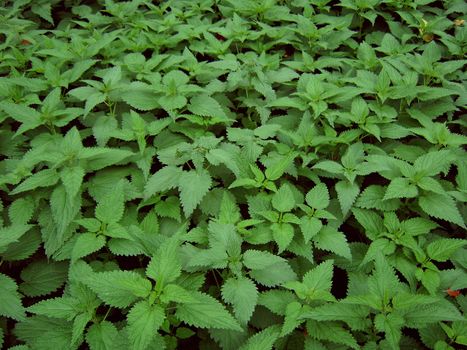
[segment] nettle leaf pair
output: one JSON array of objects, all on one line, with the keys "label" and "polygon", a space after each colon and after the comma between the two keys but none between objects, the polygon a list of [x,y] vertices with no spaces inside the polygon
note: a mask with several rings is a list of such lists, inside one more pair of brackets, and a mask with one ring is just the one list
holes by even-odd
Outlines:
[{"label": "nettle leaf pair", "polygon": [[180,192],[180,200],[186,217],[189,217],[210,189],[212,185],[212,179],[208,171],[204,169],[194,169],[187,171],[182,170],[181,168],[169,165],[161,169],[149,178],[145,188],[145,192],[147,197],[158,192],[163,192],[177,187]]},{"label": "nettle leaf pair", "polygon": [[78,117],[82,112],[80,108],[67,108],[63,102],[61,94],[62,92],[60,88],[55,88],[41,101],[37,101],[37,104],[40,104],[40,110],[38,111],[28,106],[22,104],[18,104],[6,101],[0,102],[0,108],[10,117],[21,124],[14,136],[20,135],[26,132],[37,128],[42,125],[52,130],[56,127],[62,127],[66,125],[74,119]]},{"label": "nettle leaf pair", "polygon": [[[347,259],[351,259],[351,252],[345,235],[339,231],[334,209],[330,211],[326,210],[330,204],[329,194],[326,185],[320,183],[307,193],[305,200],[305,205],[303,195],[294,187],[286,182],[273,194],[252,196],[248,198],[249,211],[252,218],[262,220],[255,223],[253,227],[244,233],[245,241],[254,244],[265,244],[269,242],[276,242],[279,254],[287,250],[307,259],[313,262],[313,255],[311,249],[313,245],[320,249],[333,252]],[[299,216],[298,208],[303,211],[304,215]],[[296,229],[301,230],[301,235],[297,234]]]},{"label": "nettle leaf pair", "polygon": [[[173,111],[184,109],[184,107],[196,117],[187,116],[188,119],[202,124],[221,123],[230,122],[229,118],[224,110],[217,100],[212,97],[200,87],[189,83],[190,78],[186,74],[179,70],[172,70],[161,77],[159,73],[154,73],[145,79],[150,80],[151,85],[140,82],[134,82],[130,84],[128,92],[124,93],[123,98],[129,105],[136,109],[145,111],[158,108],[161,108],[173,115]],[[186,96],[192,96],[189,105]],[[196,119],[197,115],[201,119]]]},{"label": "nettle leaf pair", "polygon": [[[451,258],[456,261],[452,256],[462,247],[467,244],[466,240],[451,238],[441,238],[432,241],[423,248],[425,239],[421,238],[439,226],[433,222],[420,217],[408,219],[401,222],[394,212],[385,212],[383,219],[377,214],[372,211],[354,208],[352,212],[359,223],[364,227],[366,234],[372,241],[361,263],[362,266],[373,260],[380,254],[391,257],[396,269],[406,278],[412,288],[416,288],[418,280],[431,295],[439,292],[441,285],[441,275],[446,273],[435,265],[436,262],[444,262]],[[410,267],[409,259],[415,259],[418,263],[419,267]]]},{"label": "nettle leaf pair", "polygon": [[114,191],[100,200],[97,204],[95,211],[95,218],[83,218],[74,221],[86,229],[87,231],[78,235],[72,249],[71,260],[73,262],[103,248],[106,244],[106,238],[110,238],[109,247],[112,251],[112,243],[116,241],[111,239],[127,239],[131,237],[126,228],[119,224],[123,216],[125,207],[123,182],[119,181],[114,188]]},{"label": "nettle leaf pair", "polygon": [[455,153],[449,150],[441,150],[439,151],[433,151],[419,156],[412,160],[413,164],[403,160],[385,156],[369,156],[374,162],[386,167],[386,169],[382,168],[381,174],[391,181],[387,187],[383,200],[398,198],[417,198],[419,206],[424,212],[433,217],[446,220],[465,228],[464,221],[456,205],[456,194],[451,195],[443,186],[446,182],[438,180],[434,177],[443,172],[446,174],[453,163],[455,158]]},{"label": "nettle leaf pair", "polygon": [[205,235],[195,229],[187,237],[192,243],[199,242],[207,243],[206,249],[200,249],[190,243],[183,246],[182,250],[187,260],[185,268],[189,271],[204,271],[211,268],[226,269],[225,280],[221,290],[223,300],[232,305],[236,317],[244,326],[248,323],[256,306],[258,295],[256,283],[269,287],[277,286],[285,282],[297,279],[296,275],[285,259],[266,251],[251,249],[242,252],[242,235],[248,235],[246,227],[261,222],[261,220],[249,219],[240,221],[240,213],[229,193],[224,193],[218,217],[210,221]]}]

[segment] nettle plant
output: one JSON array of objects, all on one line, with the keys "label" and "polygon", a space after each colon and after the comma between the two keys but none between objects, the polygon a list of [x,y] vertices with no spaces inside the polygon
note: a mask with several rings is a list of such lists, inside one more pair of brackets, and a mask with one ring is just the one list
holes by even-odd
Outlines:
[{"label": "nettle plant", "polygon": [[465,151],[466,59],[465,3],[461,1],[405,0],[268,0],[64,1],[3,1],[0,11],[0,329],[0,347],[15,350],[86,349],[224,349],[228,350],[415,349],[450,350],[467,346],[467,242],[466,238],[467,160]]}]

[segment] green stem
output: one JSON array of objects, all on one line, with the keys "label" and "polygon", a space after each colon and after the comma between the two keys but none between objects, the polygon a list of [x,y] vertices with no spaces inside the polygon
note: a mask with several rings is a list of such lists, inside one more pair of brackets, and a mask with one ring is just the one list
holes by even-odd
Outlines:
[{"label": "green stem", "polygon": [[110,311],[112,308],[113,307],[109,307],[105,315],[104,316],[103,320],[101,321],[105,321],[107,317],[110,312]]}]

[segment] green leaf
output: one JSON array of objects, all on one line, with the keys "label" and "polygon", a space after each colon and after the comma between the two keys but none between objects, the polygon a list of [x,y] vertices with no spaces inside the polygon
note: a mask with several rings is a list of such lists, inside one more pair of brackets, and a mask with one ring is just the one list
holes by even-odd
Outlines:
[{"label": "green leaf", "polygon": [[425,269],[422,273],[421,277],[421,281],[423,285],[428,291],[431,295],[435,295],[440,285],[440,276],[438,271],[428,270],[430,269]]},{"label": "green leaf", "polygon": [[269,103],[268,102],[268,107],[287,107],[296,108],[300,110],[306,110],[306,105],[301,99],[297,98],[290,97],[284,96],[286,97],[281,97],[276,99]]},{"label": "green leaf", "polygon": [[73,262],[79,259],[97,251],[104,247],[106,243],[105,237],[101,235],[97,235],[94,233],[89,233],[85,233],[79,234],[73,247],[71,257]]},{"label": "green leaf", "polygon": [[181,320],[189,325],[201,328],[228,329],[242,331],[241,327],[228,311],[224,308],[225,307],[214,298],[206,294],[198,292],[192,292],[192,296],[195,298],[195,302],[183,304],[177,306],[176,316]]},{"label": "green leaf", "polygon": [[94,218],[81,218],[83,219],[79,219],[75,220],[76,223],[82,226],[87,230],[90,232],[97,233],[101,228],[101,222],[98,220]]},{"label": "green leaf", "polygon": [[381,300],[387,302],[391,298],[399,291],[401,290],[401,284],[398,278],[393,269],[389,264],[387,258],[381,254],[377,254],[375,261],[375,267],[374,271],[372,275],[368,280],[368,290],[370,294],[377,296]]},{"label": "green leaf", "polygon": [[272,165],[267,167],[265,171],[265,175],[268,180],[273,181],[274,181],[280,178],[293,163],[294,160],[296,156],[296,153],[291,153],[275,161]]},{"label": "green leaf", "polygon": [[80,191],[83,180],[85,173],[84,168],[77,166],[75,167],[69,167],[63,168],[60,174],[60,178],[65,188],[67,194],[69,198],[73,199]]},{"label": "green leaf", "polygon": [[0,293],[2,301],[0,304],[0,315],[12,318],[16,320],[23,320],[26,316],[24,308],[23,308],[20,295],[17,290],[19,288],[13,279],[3,274],[0,274]]},{"label": "green leaf", "polygon": [[383,186],[375,185],[370,185],[361,193],[356,202],[356,206],[361,208],[370,209],[375,209],[387,211],[393,211],[399,208],[401,202],[397,199],[383,200],[386,191]]},{"label": "green leaf", "polygon": [[[35,209],[35,203],[31,197],[23,197],[16,200],[9,206],[8,211],[8,216],[13,227],[14,226],[22,224],[27,224],[31,219],[34,213]],[[0,232],[0,236],[2,235]]]},{"label": "green leaf", "polygon": [[72,330],[72,337],[71,342],[72,346],[73,346],[82,341],[82,336],[86,327],[86,326],[92,318],[92,315],[88,312],[84,312],[86,313],[81,313],[76,316],[73,321]]},{"label": "green leaf", "polygon": [[252,280],[246,277],[231,277],[224,282],[221,290],[224,301],[228,303],[232,304],[236,318],[243,324],[245,324],[250,320],[256,305],[258,297],[256,286]]},{"label": "green leaf", "polygon": [[157,94],[147,85],[138,81],[129,84],[129,90],[124,92],[122,95],[122,99],[129,105],[137,110],[146,111],[161,107],[159,103],[158,104]]},{"label": "green leaf", "polygon": [[59,298],[47,299],[28,307],[28,311],[39,315],[43,315],[48,317],[64,319],[68,320],[72,320],[79,312],[79,301],[71,297],[63,297]]},{"label": "green leaf", "polygon": [[414,236],[428,233],[432,230],[439,226],[438,225],[432,221],[424,218],[418,217],[417,218],[413,218],[406,220],[401,223],[401,227],[403,231],[410,235]]},{"label": "green leaf", "polygon": [[323,290],[330,291],[332,286],[333,266],[333,260],[326,260],[311,270],[306,273],[303,277],[303,283],[309,288],[315,290]]},{"label": "green leaf", "polygon": [[430,258],[436,261],[440,262],[444,262],[448,260],[458,249],[466,245],[467,245],[467,240],[458,239],[452,238],[441,238],[430,243],[427,247],[427,253]]},{"label": "green leaf", "polygon": [[0,252],[4,253],[4,251],[11,243],[16,242],[27,232],[31,229],[31,225],[20,224],[16,224],[8,227],[4,227],[0,228]]},{"label": "green leaf", "polygon": [[281,257],[274,255],[271,253],[266,251],[252,250],[251,249],[246,251],[243,255],[243,263],[247,268],[254,269],[264,269],[276,264],[285,262],[286,260]]},{"label": "green leaf", "polygon": [[416,159],[414,163],[414,168],[419,174],[423,174],[423,176],[433,176],[438,174],[442,171],[446,169],[453,160],[452,154],[450,150],[439,150],[441,151],[429,152],[424,154]]},{"label": "green leaf", "polygon": [[313,217],[303,216],[301,219],[300,228],[302,232],[304,239],[306,243],[310,241],[314,236],[316,236],[323,226],[322,222],[317,218]]},{"label": "green leaf", "polygon": [[167,302],[167,303],[172,301],[178,303],[189,303],[194,301],[189,291],[175,284],[167,284],[164,288],[161,296],[160,299],[163,303]]},{"label": "green leaf", "polygon": [[271,228],[274,240],[277,244],[279,248],[278,254],[282,253],[288,246],[289,246],[293,239],[294,235],[294,228],[291,224],[285,223],[272,223]]},{"label": "green leaf", "polygon": [[363,330],[369,327],[369,320],[366,319],[369,314],[369,308],[365,306],[348,304],[347,304],[341,302],[337,303],[328,304],[314,308],[310,312],[305,312],[302,316],[305,318],[310,318],[317,321],[345,321],[352,329]]},{"label": "green leaf", "polygon": [[272,204],[273,208],[280,212],[288,212],[292,210],[295,206],[295,199],[293,193],[288,184],[283,184],[278,190],[272,197]]},{"label": "green leaf", "polygon": [[15,195],[23,192],[32,190],[36,189],[40,187],[47,187],[55,185],[59,181],[59,176],[55,169],[45,169],[36,173],[29,177],[25,180],[12,191],[10,193],[11,195]]},{"label": "green leaf", "polygon": [[148,348],[157,332],[165,320],[165,311],[160,305],[151,305],[146,301],[140,301],[132,307],[127,316],[128,330],[128,335],[130,342],[131,349],[136,350],[144,350]]},{"label": "green leaf", "polygon": [[180,168],[172,166],[166,166],[158,171],[149,178],[145,186],[144,193],[146,198],[148,198],[156,193],[166,191],[173,188],[177,187],[180,181],[180,178],[183,172]]},{"label": "green leaf", "polygon": [[114,270],[116,271],[94,273],[91,275],[86,277],[85,281],[88,287],[94,291],[99,297],[102,300],[107,304],[114,307],[123,308],[127,307],[140,298],[146,298],[151,291],[152,287],[151,282],[132,271],[126,271]]},{"label": "green leaf", "polygon": [[400,315],[393,313],[385,314],[377,314],[374,321],[375,327],[378,331],[385,332],[386,339],[388,342],[391,348],[395,350],[399,349],[399,343],[402,335],[401,330],[402,326],[404,326],[404,319]]},{"label": "green leaf", "polygon": [[82,143],[82,140],[80,132],[76,127],[74,127],[68,131],[63,138],[60,146],[63,148],[62,151],[64,154],[69,155],[74,158],[77,154],[78,153],[84,150]]},{"label": "green leaf", "polygon": [[236,204],[235,198],[232,194],[227,191],[225,191],[223,195],[222,200],[220,205],[219,216],[219,222],[229,224],[235,224],[241,219],[241,215],[239,209]]},{"label": "green leaf", "polygon": [[393,241],[385,238],[378,238],[371,242],[370,246],[369,246],[364,258],[361,263],[362,266],[371,261],[375,260],[377,255],[381,254],[386,255],[390,255],[395,252],[396,246]]},{"label": "green leaf", "polygon": [[64,235],[70,224],[74,219],[79,212],[81,205],[81,198],[77,196],[73,198],[68,197],[66,190],[64,186],[60,185],[52,192],[50,199],[50,204],[53,216],[53,220],[56,224],[57,236],[57,241],[62,241]]},{"label": "green leaf", "polygon": [[115,349],[115,343],[118,336],[118,332],[115,326],[111,322],[103,320],[99,323],[94,323],[88,328],[86,336],[86,340],[91,350],[110,350]]},{"label": "green leaf", "polygon": [[186,217],[188,217],[192,214],[194,210],[208,192],[212,185],[212,180],[210,174],[206,170],[202,169],[200,170],[191,170],[187,172],[183,172],[180,177],[180,180],[178,186],[180,190],[180,198],[183,209]]},{"label": "green leaf", "polygon": [[440,299],[436,296],[432,296],[421,294],[411,294],[406,292],[402,292],[394,296],[392,300],[392,303],[395,309],[400,310],[416,307],[418,305],[423,305],[437,303]]},{"label": "green leaf", "polygon": [[335,188],[338,196],[338,200],[343,214],[345,216],[351,208],[357,197],[360,191],[359,186],[355,183],[350,183],[347,181],[340,181],[336,183]]},{"label": "green leaf", "polygon": [[360,347],[351,333],[335,322],[321,322],[310,320],[307,324],[307,332],[310,338],[313,338],[321,340],[327,340],[333,343],[343,344],[353,349],[360,349]]},{"label": "green leaf", "polygon": [[214,268],[223,268],[227,267],[228,263],[228,255],[223,246],[217,245],[212,248],[208,249],[202,250],[197,251],[190,260],[189,266],[204,266]]},{"label": "green leaf", "polygon": [[0,108],[12,118],[18,122],[22,123],[22,124],[15,134],[21,134],[29,130],[33,129],[42,124],[41,114],[32,108],[28,107],[24,105],[11,103],[11,102],[4,101],[0,103]]},{"label": "green leaf", "polygon": [[261,293],[258,300],[258,304],[264,306],[272,312],[277,315],[284,316],[286,309],[287,305],[292,302],[297,300],[296,294],[286,290],[273,289]]},{"label": "green leaf", "polygon": [[350,260],[352,257],[351,253],[350,248],[345,235],[334,228],[330,226],[324,226],[321,230],[313,239],[317,248],[333,252],[345,258]]},{"label": "green leaf", "polygon": [[285,315],[284,321],[281,332],[280,337],[284,336],[290,333],[301,324],[304,320],[300,318],[302,311],[302,305],[298,302],[295,301],[287,305]]},{"label": "green leaf", "polygon": [[338,163],[334,161],[325,160],[318,163],[313,166],[314,169],[324,170],[324,171],[335,174],[342,174],[344,170],[344,169],[341,164]]},{"label": "green leaf", "polygon": [[53,25],[54,23],[52,16],[51,9],[51,4],[49,3],[43,3],[41,4],[33,4],[31,7],[31,11],[47,21]]},{"label": "green leaf", "polygon": [[408,327],[422,328],[428,324],[432,323],[436,323],[440,321],[465,321],[465,318],[453,304],[446,300],[435,303],[426,305],[417,305],[412,307],[409,311],[405,312],[404,318],[406,322],[405,325]]},{"label": "green leaf", "polygon": [[[42,242],[39,230],[35,229],[22,236],[17,242],[10,243],[6,249],[7,250],[0,248],[1,254],[5,261],[16,261],[23,260],[31,256],[39,247]],[[2,246],[1,242],[0,246]]]},{"label": "green leaf", "polygon": [[279,337],[281,330],[279,325],[272,325],[257,333],[250,337],[247,341],[239,350],[272,350],[274,344]]},{"label": "green leaf", "polygon": [[123,180],[119,180],[115,185],[111,192],[106,194],[103,198],[100,199],[97,205],[95,210],[95,214],[96,218],[103,222],[107,224],[111,224],[119,222],[123,216],[124,210],[124,201]]},{"label": "green leaf", "polygon": [[92,315],[88,312],[84,312],[86,313],[81,313],[76,316],[73,321],[72,332],[72,336],[71,343],[73,346],[77,344],[82,342],[82,336],[87,325],[92,318]]},{"label": "green leaf", "polygon": [[58,319],[54,319],[38,316],[33,316],[18,324],[15,328],[15,332],[20,339],[32,345],[30,348],[43,349],[67,349],[71,347],[72,329],[72,323]]},{"label": "green leaf", "polygon": [[181,221],[181,214],[179,198],[174,196],[170,196],[164,201],[159,201],[155,206],[155,211],[159,216],[164,217],[172,218],[179,222]]},{"label": "green leaf", "polygon": [[157,284],[161,287],[176,280],[181,273],[181,264],[178,255],[178,241],[175,236],[165,241],[159,248],[154,256],[149,263],[146,270],[146,275],[155,280]]},{"label": "green leaf", "polygon": [[164,96],[160,97],[157,101],[163,109],[169,112],[174,110],[183,108],[186,105],[187,101],[186,97],[181,95],[173,95],[169,96]]},{"label": "green leaf", "polygon": [[284,260],[271,265],[267,268],[259,269],[255,269],[250,272],[250,276],[256,281],[261,284],[265,286],[271,287],[279,285],[286,282],[293,281],[297,279],[297,277],[295,273],[288,263]]},{"label": "green leaf", "polygon": [[38,261],[30,264],[22,270],[20,276],[24,282],[20,284],[20,291],[27,296],[34,297],[45,295],[54,292],[63,285],[66,280],[68,267],[68,264],[64,262],[54,262]]},{"label": "green leaf", "polygon": [[202,116],[206,116],[215,118],[219,118],[225,120],[229,120],[227,116],[219,103],[213,98],[207,95],[199,95],[194,97],[190,100],[190,104],[187,106],[188,110],[194,114]]},{"label": "green leaf", "polygon": [[396,198],[412,198],[418,196],[418,190],[415,185],[411,183],[409,179],[401,177],[396,178],[392,179],[386,190],[384,197],[384,201],[385,200]]},{"label": "green leaf", "polygon": [[354,208],[352,212],[360,225],[362,225],[366,232],[368,237],[372,239],[379,237],[381,233],[385,231],[383,223],[383,219],[374,211],[362,209]]},{"label": "green leaf", "polygon": [[324,183],[319,183],[315,186],[307,193],[305,198],[308,205],[313,208],[318,209],[326,209],[329,205],[330,198],[329,197],[329,193],[327,187]]},{"label": "green leaf", "polygon": [[418,202],[423,211],[429,215],[433,217],[445,220],[456,224],[464,228],[465,228],[464,221],[457,207],[455,202],[449,195],[445,195],[436,193],[425,193],[424,195],[420,196]]},{"label": "green leaf", "polygon": [[122,149],[114,149],[103,147],[90,147],[82,150],[80,153],[81,158],[86,159],[86,165],[85,169],[89,171],[94,171],[99,170],[112,165],[122,164],[122,162],[128,162],[129,158],[135,154],[130,151]]}]

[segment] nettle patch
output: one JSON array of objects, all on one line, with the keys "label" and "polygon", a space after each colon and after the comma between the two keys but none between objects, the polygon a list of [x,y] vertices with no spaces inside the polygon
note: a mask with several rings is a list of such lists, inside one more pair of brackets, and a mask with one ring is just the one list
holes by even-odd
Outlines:
[{"label": "nettle patch", "polygon": [[1,2],[0,22],[0,347],[17,350],[82,349],[100,350],[211,349],[243,350],[298,349],[458,349],[467,344],[467,245],[466,234],[467,167],[465,126],[466,4],[460,0],[439,1],[425,0],[271,0],[67,1],[17,0]]}]

